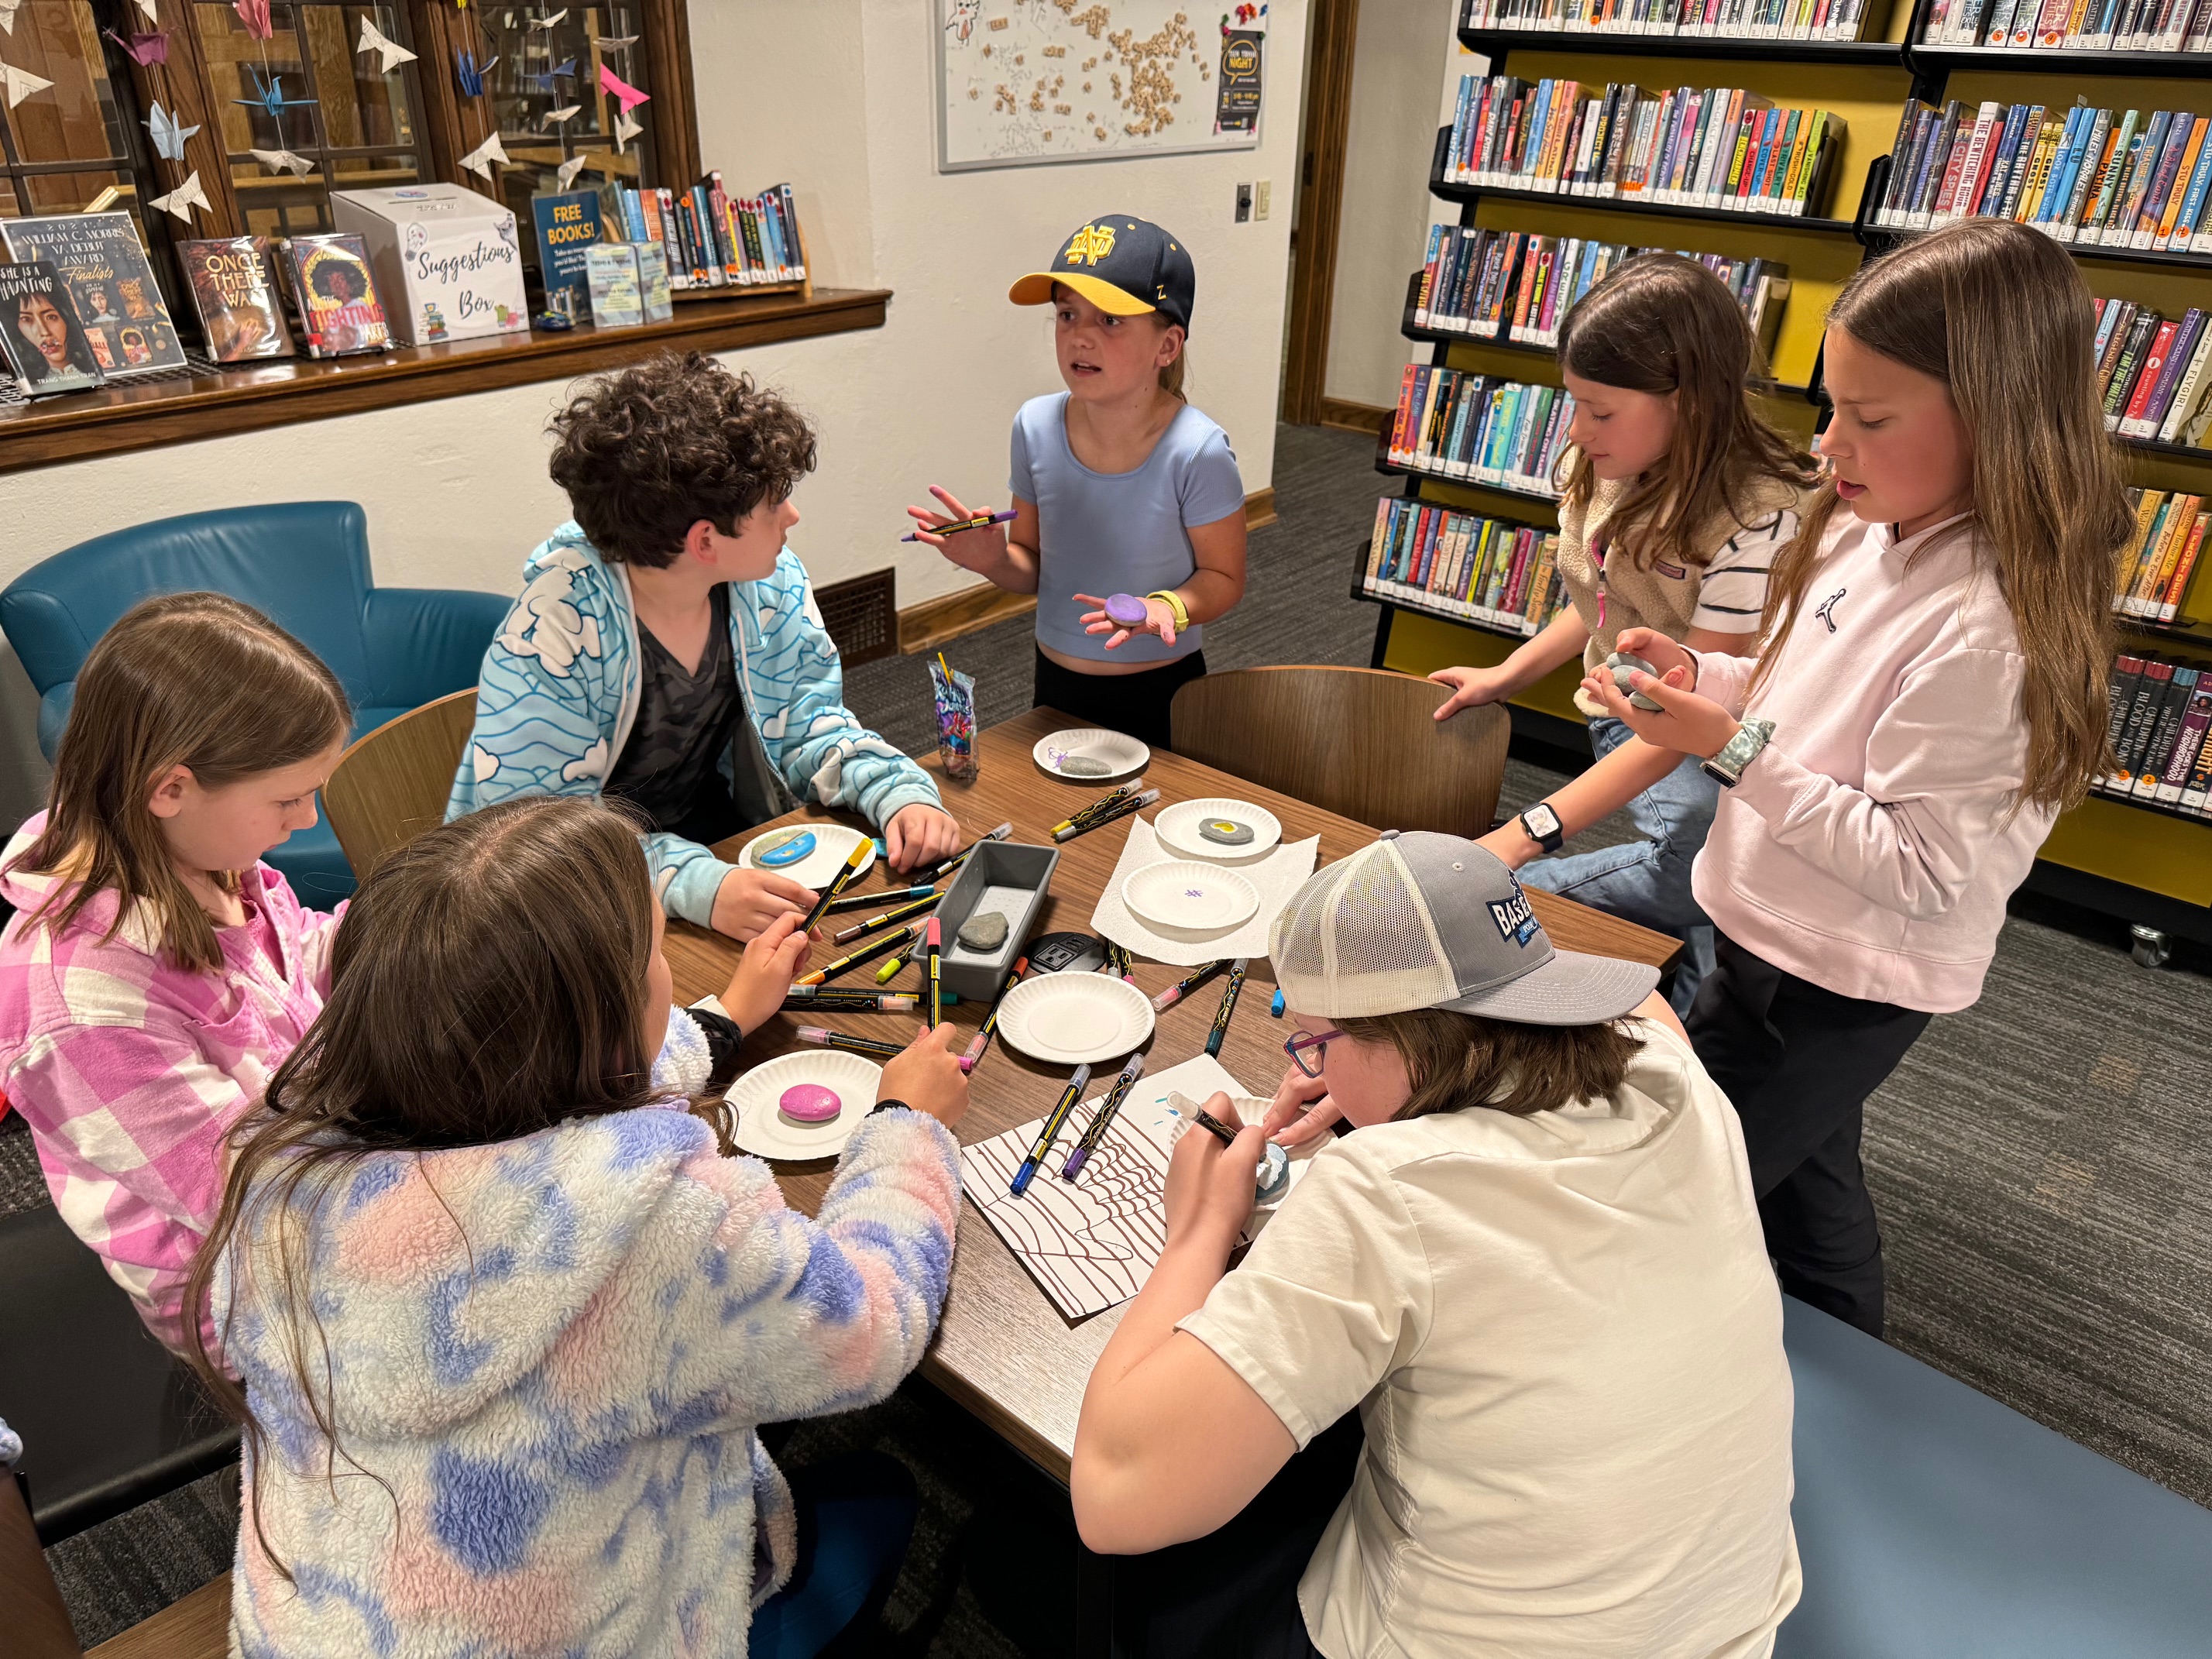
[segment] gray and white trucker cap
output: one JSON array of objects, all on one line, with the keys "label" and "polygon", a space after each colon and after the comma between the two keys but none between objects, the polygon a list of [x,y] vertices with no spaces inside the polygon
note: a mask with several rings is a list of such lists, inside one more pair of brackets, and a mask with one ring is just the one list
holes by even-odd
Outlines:
[{"label": "gray and white trucker cap", "polygon": [[1468,840],[1437,833],[1389,831],[1363,850],[1319,871],[1297,890],[1273,924],[1269,954],[1289,1007],[1320,1017],[1371,1016],[1435,1007],[1520,1023],[1552,1025],[1592,1024],[1622,1017],[1641,1004],[1657,982],[1658,970],[1646,964],[1554,949],[1514,873],[1493,854]]}]

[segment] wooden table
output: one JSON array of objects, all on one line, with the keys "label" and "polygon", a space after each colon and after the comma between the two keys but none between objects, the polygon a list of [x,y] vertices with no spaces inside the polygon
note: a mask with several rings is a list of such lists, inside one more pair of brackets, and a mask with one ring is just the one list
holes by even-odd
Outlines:
[{"label": "wooden table", "polygon": [[[921,1364],[921,1373],[1044,1470],[1066,1484],[1083,1387],[1121,1312],[1116,1308],[1070,1325],[971,1206],[962,1206],[951,1290],[938,1334]],[[979,734],[980,778],[972,786],[947,783],[936,761],[926,763],[969,838],[1012,819],[1015,842],[1049,845],[1051,827],[1103,792],[1057,780],[1036,766],[1030,752],[1037,738],[1076,722],[1042,708]],[[1263,804],[1282,821],[1285,842],[1319,835],[1318,866],[1343,858],[1374,839],[1374,830],[1167,752],[1156,751],[1146,777],[1164,805],[1224,795]],[[996,1041],[972,1078],[972,1104],[957,1133],[966,1145],[1041,1117],[1066,1080],[1066,1070],[1035,1063]],[[1036,931],[1085,931],[1129,833],[1125,820],[1066,843]],[[1680,946],[1674,940],[1533,888],[1528,896],[1557,945],[1664,966]],[[1271,1094],[1283,1071],[1285,1026],[1267,1015],[1274,982],[1264,960],[1251,973],[1219,1059],[1252,1094]],[[687,1003],[726,988],[740,951],[728,939],[675,921],[665,943],[678,999]],[[752,1062],[799,1047],[792,1034],[799,1024],[818,1024],[881,1038],[908,1039],[915,1027],[908,1015],[780,1015],[747,1041]],[[1212,986],[1163,1013],[1147,1051],[1154,1071],[1200,1054],[1219,999]],[[827,1162],[778,1165],[778,1180],[790,1203],[811,1214],[818,1208],[834,1165]],[[1154,994],[1188,970],[1140,960],[1134,969],[1140,988]],[[869,891],[908,884],[879,861],[851,890]],[[986,1007],[964,1001],[946,1014],[971,1034]],[[777,823],[836,821],[836,815],[807,807]],[[909,966],[888,988],[919,990],[920,971]],[[872,973],[863,968],[840,982],[872,988]],[[816,965],[850,947],[815,946]],[[716,849],[730,859],[757,830]]]}]

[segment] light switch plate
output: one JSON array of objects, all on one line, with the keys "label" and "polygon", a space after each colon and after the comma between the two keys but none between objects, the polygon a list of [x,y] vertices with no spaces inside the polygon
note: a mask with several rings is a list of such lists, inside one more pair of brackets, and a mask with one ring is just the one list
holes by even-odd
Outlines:
[{"label": "light switch plate", "polygon": [[1261,179],[1254,186],[1254,219],[1264,222],[1270,217],[1272,185],[1270,180]]}]

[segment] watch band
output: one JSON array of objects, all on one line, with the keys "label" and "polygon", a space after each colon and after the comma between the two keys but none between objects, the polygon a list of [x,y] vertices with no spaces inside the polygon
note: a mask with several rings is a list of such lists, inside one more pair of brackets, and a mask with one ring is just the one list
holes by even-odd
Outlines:
[{"label": "watch band", "polygon": [[1158,599],[1168,605],[1174,617],[1176,627],[1179,632],[1188,629],[1190,620],[1187,605],[1179,594],[1171,590],[1158,590],[1146,594],[1147,599]]},{"label": "watch band", "polygon": [[1737,785],[1745,769],[1764,750],[1776,726],[1772,720],[1757,717],[1745,717],[1735,733],[1716,756],[1702,763],[1700,769],[1723,787],[1732,788]]},{"label": "watch band", "polygon": [[894,1098],[890,1098],[878,1101],[875,1103],[867,1115],[872,1115],[892,1109],[912,1109],[905,1102]]}]

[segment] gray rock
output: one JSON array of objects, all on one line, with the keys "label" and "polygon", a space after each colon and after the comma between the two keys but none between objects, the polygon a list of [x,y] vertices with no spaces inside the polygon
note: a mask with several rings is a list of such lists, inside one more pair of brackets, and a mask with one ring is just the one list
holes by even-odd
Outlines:
[{"label": "gray rock", "polygon": [[1249,826],[1236,821],[1225,819],[1208,819],[1201,822],[1198,830],[1200,838],[1209,842],[1233,847],[1249,845],[1255,840],[1255,830]]},{"label": "gray rock", "polygon": [[958,931],[956,936],[956,945],[967,949],[980,951],[994,951],[1006,941],[1009,929],[1008,919],[996,912],[971,917]]},{"label": "gray rock", "polygon": [[1064,775],[1085,777],[1110,775],[1114,769],[1108,763],[1095,757],[1084,756],[1066,756],[1062,757],[1059,764],[1060,769]]}]

